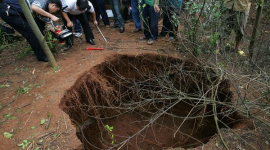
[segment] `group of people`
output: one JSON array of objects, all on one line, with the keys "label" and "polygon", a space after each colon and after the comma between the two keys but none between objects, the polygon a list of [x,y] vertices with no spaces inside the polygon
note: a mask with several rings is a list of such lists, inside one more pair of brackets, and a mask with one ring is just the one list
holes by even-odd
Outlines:
[{"label": "group of people", "polygon": [[[107,14],[104,0],[25,0],[30,10],[34,14],[36,23],[41,31],[45,30],[45,25],[49,23],[39,18],[39,16],[45,17],[54,22],[58,21],[59,17],[52,15],[60,10],[63,18],[64,24],[71,32],[74,27],[76,33],[80,31],[82,26],[85,36],[86,42],[95,46],[94,37],[89,22],[90,12],[92,15],[94,25],[99,25],[99,17],[101,14],[103,22],[106,27],[110,27],[109,19]],[[178,26],[172,23],[172,13],[178,15],[182,6],[183,0],[165,0],[163,24],[162,30],[158,34],[158,23],[160,7],[159,6],[159,0],[131,0],[132,14],[135,25],[135,29],[134,32],[144,31],[144,36],[140,37],[141,40],[148,40],[147,44],[151,45],[157,40],[158,36],[164,36],[169,33],[169,39],[174,39],[176,31],[178,30]],[[35,35],[27,21],[17,0],[4,0],[0,5],[0,17],[8,24],[22,35],[30,44],[38,60],[41,61],[48,62],[48,58],[43,51]],[[246,24],[250,6],[250,0],[225,0],[223,4],[224,10],[222,20],[226,25],[221,35],[221,41],[225,40],[233,29],[236,33],[236,49],[239,49],[239,44],[244,34],[244,29]],[[124,20],[121,14],[120,4],[120,0],[109,0],[114,18],[113,28],[119,28],[119,32],[123,33],[125,30]],[[66,40],[66,50],[70,49],[73,44],[73,36]],[[143,24],[143,28],[142,30],[141,24]]]},{"label": "group of people", "polygon": [[[86,0],[24,0],[29,8],[29,10],[33,13],[35,21],[39,28],[42,33],[47,25],[51,26],[51,21],[56,22],[60,19],[54,14],[57,12],[61,12],[63,18],[64,26],[66,26],[68,30],[72,31],[73,28],[80,30],[81,26],[85,35],[86,42],[90,44],[95,45],[93,32],[89,24],[89,17],[91,12],[94,24],[94,25],[98,25],[98,18],[96,16],[102,15],[102,18],[106,26],[110,25],[108,17],[106,12],[104,0],[90,0],[96,5],[96,9],[98,9],[98,15],[96,13],[93,5],[90,1]],[[27,41],[29,43],[37,58],[40,61],[48,62],[48,58],[44,52],[38,40],[30,26],[17,0],[5,0],[0,3],[0,16],[2,19],[4,21],[21,34]],[[125,29],[124,26],[124,22],[120,12],[120,4],[119,0],[110,0],[111,7],[113,12],[115,21],[114,23],[114,27],[119,27],[121,33],[123,33]],[[66,40],[66,50],[70,49],[73,44],[73,36],[72,36]],[[74,27],[74,22],[76,22],[77,27]],[[50,28],[53,30],[55,28]]]}]

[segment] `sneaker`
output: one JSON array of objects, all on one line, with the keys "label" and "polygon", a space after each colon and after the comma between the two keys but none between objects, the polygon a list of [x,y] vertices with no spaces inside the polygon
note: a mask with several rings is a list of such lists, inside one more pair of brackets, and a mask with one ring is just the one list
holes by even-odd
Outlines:
[{"label": "sneaker", "polygon": [[82,33],[75,33],[75,35],[74,36],[78,38],[82,36]]},{"label": "sneaker", "polygon": [[142,36],[138,39],[142,40],[146,40],[149,39],[145,36]]},{"label": "sneaker", "polygon": [[175,37],[171,36],[170,35],[169,40],[174,40],[174,38]]},{"label": "sneaker", "polygon": [[150,45],[154,44],[155,40],[151,39],[149,39],[147,43],[149,45]]},{"label": "sneaker", "polygon": [[161,32],[157,35],[160,36],[166,36],[166,33],[162,32]]},{"label": "sneaker", "polygon": [[140,31],[142,31],[142,29],[136,29],[132,32],[136,33]]}]

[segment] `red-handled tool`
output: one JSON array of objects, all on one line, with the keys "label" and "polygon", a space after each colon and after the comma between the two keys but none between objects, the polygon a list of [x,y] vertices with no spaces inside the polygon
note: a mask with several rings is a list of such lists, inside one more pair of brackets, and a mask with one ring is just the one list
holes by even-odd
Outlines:
[{"label": "red-handled tool", "polygon": [[99,48],[87,47],[86,50],[104,50],[104,48]]}]

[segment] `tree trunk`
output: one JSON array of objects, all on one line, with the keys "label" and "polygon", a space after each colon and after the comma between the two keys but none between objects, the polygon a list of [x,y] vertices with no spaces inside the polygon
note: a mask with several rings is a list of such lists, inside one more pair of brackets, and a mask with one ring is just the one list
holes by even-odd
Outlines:
[{"label": "tree trunk", "polygon": [[254,26],[250,42],[249,49],[249,56],[251,60],[253,56],[253,50],[254,46],[257,33],[258,27],[259,27],[260,19],[262,12],[263,8],[264,0],[260,0],[259,3],[257,10],[257,13]]},{"label": "tree trunk", "polygon": [[57,64],[54,57],[49,48],[46,42],[45,38],[40,31],[33,17],[32,16],[32,15],[25,1],[23,0],[18,0],[18,4],[19,3],[22,10],[24,14],[24,15],[28,22],[30,26],[38,40],[44,52],[48,58],[50,63],[52,66],[53,67],[57,67]]}]

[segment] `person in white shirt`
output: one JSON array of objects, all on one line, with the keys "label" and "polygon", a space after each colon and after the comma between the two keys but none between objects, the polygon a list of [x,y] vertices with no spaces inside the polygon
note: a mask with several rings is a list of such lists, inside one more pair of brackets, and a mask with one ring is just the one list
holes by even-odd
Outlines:
[{"label": "person in white shirt", "polygon": [[[87,12],[91,12],[93,17],[94,23],[95,25],[99,25],[98,24],[96,20],[96,16],[94,8],[92,4],[92,3],[87,0],[62,0],[63,7],[62,8],[62,13],[64,20],[64,25],[67,26],[68,30],[72,31],[73,23],[73,18],[74,18],[78,19],[81,24],[82,27],[85,35],[86,41],[88,43],[95,45],[94,38],[94,34],[93,36],[92,30],[88,22],[88,17],[86,13]],[[66,41],[67,47],[67,51],[73,44],[73,36],[71,36],[70,40],[68,40]]]}]

